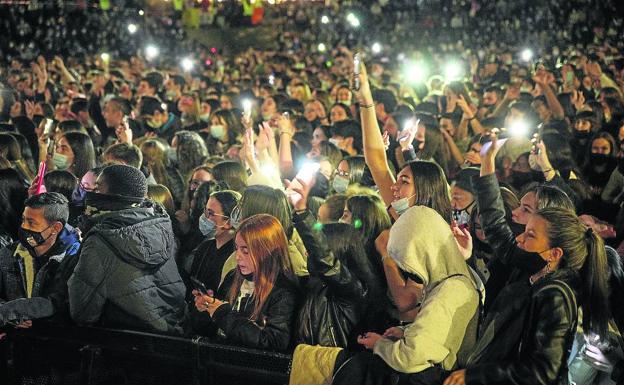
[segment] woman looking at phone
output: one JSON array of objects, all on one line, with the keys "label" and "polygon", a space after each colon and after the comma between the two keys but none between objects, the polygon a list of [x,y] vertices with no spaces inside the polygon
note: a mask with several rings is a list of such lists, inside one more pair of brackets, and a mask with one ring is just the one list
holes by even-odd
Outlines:
[{"label": "woman looking at phone", "polygon": [[195,306],[198,311],[209,315],[212,325],[212,331],[219,337],[233,343],[255,348],[277,350],[285,350],[289,347],[296,313],[297,283],[288,258],[288,242],[282,226],[276,218],[266,214],[260,214],[249,217],[242,222],[235,237],[236,257],[237,267],[225,279],[215,296],[212,292],[204,293],[194,290]]}]

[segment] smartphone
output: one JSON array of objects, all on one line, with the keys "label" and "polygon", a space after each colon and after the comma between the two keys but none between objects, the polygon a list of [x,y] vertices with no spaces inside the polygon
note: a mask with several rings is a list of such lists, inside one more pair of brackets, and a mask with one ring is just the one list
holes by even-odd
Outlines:
[{"label": "smartphone", "polygon": [[53,119],[47,118],[45,120],[43,135],[49,138],[52,134],[53,133],[54,123]]},{"label": "smartphone", "polygon": [[565,79],[566,84],[570,86],[573,85],[574,75],[575,74],[571,71],[573,70],[569,70],[566,74],[566,81]]},{"label": "smartphone", "polygon": [[540,153],[540,149],[537,146],[537,142],[538,144],[541,139],[540,140],[540,135],[539,133],[535,133],[532,138],[531,141],[532,146],[531,147],[531,153],[536,155]]},{"label": "smartphone", "polygon": [[287,195],[292,197],[293,203],[298,202],[302,198],[300,194],[294,191],[293,188],[298,188],[302,187],[298,180],[300,180],[307,184],[311,184],[320,168],[320,164],[317,162],[308,162],[304,163],[292,181],[290,186],[285,192]]},{"label": "smartphone", "polygon": [[[488,149],[491,147],[492,143],[491,141],[482,145],[482,149],[481,150],[480,155],[483,156],[487,153]],[[504,138],[502,139],[498,139],[497,144],[499,148],[503,146],[508,139],[509,138]]]},{"label": "smartphone", "polygon": [[204,284],[199,280],[195,277],[191,276],[190,278],[193,285],[193,288],[200,292],[203,295],[208,295],[208,290]]},{"label": "smartphone", "polygon": [[36,190],[35,195],[38,195],[44,192],[44,178],[47,168],[46,162],[40,162],[40,163],[37,175],[35,182]]},{"label": "smartphone", "polygon": [[358,51],[354,56],[353,62],[354,68],[354,83],[353,88],[355,91],[359,91],[360,87],[360,77],[359,79],[360,71],[360,67],[361,61],[360,54]]}]

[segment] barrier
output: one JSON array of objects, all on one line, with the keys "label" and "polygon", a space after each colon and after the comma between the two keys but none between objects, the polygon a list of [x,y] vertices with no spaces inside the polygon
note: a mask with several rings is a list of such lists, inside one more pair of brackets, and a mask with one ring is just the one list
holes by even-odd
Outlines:
[{"label": "barrier", "polygon": [[11,332],[0,344],[0,354],[4,355],[0,369],[0,384],[86,384],[90,385],[113,384],[118,385],[129,384],[249,384],[268,385],[287,384],[292,356],[284,354],[213,343],[203,338],[188,339],[130,331],[93,328],[51,326],[40,323],[35,329]]}]

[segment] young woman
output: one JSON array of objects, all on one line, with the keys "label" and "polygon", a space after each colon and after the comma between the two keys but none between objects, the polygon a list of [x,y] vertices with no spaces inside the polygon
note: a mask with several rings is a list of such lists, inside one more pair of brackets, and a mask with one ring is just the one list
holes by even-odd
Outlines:
[{"label": "young woman", "polygon": [[366,166],[365,160],[363,156],[350,156],[343,159],[335,170],[332,182],[332,188],[334,192],[341,193],[345,193],[350,185],[359,184],[361,183],[365,170]]},{"label": "young woman", "polygon": [[[48,161],[48,169],[53,169],[68,170],[78,178],[82,178],[88,171],[96,166],[95,152],[91,138],[87,134],[80,132],[67,132],[61,136],[56,143],[54,155]],[[39,157],[41,161],[47,161],[47,150],[48,146],[45,138],[41,138],[40,143]]]},{"label": "young woman", "polygon": [[34,177],[27,163],[23,157],[19,143],[15,137],[7,133],[0,133],[0,156],[11,162],[11,166],[16,170],[25,181],[30,182]]},{"label": "young woman", "polygon": [[239,138],[242,138],[243,128],[240,119],[236,117],[235,113],[231,110],[225,110],[221,109],[214,112],[211,117],[211,124],[208,130],[209,136],[203,136],[207,144],[210,154],[224,155],[231,146],[239,142]]},{"label": "young woman", "polygon": [[21,225],[21,220],[24,207],[24,201],[28,198],[27,187],[18,172],[12,169],[2,169],[0,172],[0,248],[4,247],[10,244],[14,241],[18,239],[18,231]]},{"label": "young woman", "polygon": [[198,133],[189,131],[180,131],[176,133],[171,142],[171,146],[175,151],[177,161],[178,169],[181,174],[184,178],[188,177],[193,170],[203,164],[209,154],[208,150],[204,141]]},{"label": "young woman", "polygon": [[172,194],[176,208],[180,206],[184,196],[184,182],[181,174],[174,166],[167,156],[167,149],[166,145],[157,140],[151,139],[142,143],[140,147],[143,157],[144,163],[155,180],[159,184],[166,186]]},{"label": "young woman", "polygon": [[384,295],[381,283],[383,279],[375,276],[372,266],[367,257],[361,237],[353,227],[345,224],[335,223],[324,225],[322,231],[314,230],[315,221],[307,207],[307,199],[311,186],[305,185],[297,191],[303,196],[300,200],[291,200],[295,209],[293,222],[302,239],[308,253],[307,265],[310,276],[307,282],[307,295],[299,316],[297,340],[310,345],[332,346],[356,348],[356,336],[372,328],[384,330],[383,302],[375,300]]},{"label": "young woman", "polygon": [[198,311],[209,315],[216,335],[229,342],[255,348],[275,350],[286,350],[290,344],[296,314],[297,288],[296,280],[289,262],[287,238],[279,221],[274,217],[264,214],[260,214],[250,217],[241,223],[235,238],[237,268],[229,274],[215,295],[203,294],[196,290],[192,291],[195,298],[195,307]]},{"label": "young woman", "polygon": [[[230,222],[230,216],[232,211],[237,204],[241,197],[239,193],[231,190],[225,190],[212,193],[205,206],[204,212],[199,221],[199,229],[205,238],[191,253],[183,263],[186,274],[182,277],[193,277],[201,282],[208,288],[216,291],[220,282],[223,265],[227,259],[234,251],[234,229]],[[192,287],[187,278],[187,288]]]},{"label": "young woman", "polygon": [[[571,210],[556,208],[542,209],[529,218],[525,232],[516,238],[505,221],[501,202],[498,196],[479,192],[488,191],[487,184],[496,184],[494,169],[494,158],[497,150],[495,136],[491,148],[482,159],[481,177],[475,181],[483,229],[496,255],[508,265],[514,266],[521,274],[505,287],[493,304],[482,326],[482,336],[469,358],[465,369],[454,372],[444,381],[446,385],[514,383],[519,384],[555,384],[562,373],[566,354],[572,343],[577,326],[577,306],[582,306],[584,330],[602,335],[606,332],[609,317],[608,304],[608,280],[607,261],[603,242],[595,232],[584,225]],[[525,268],[528,259],[541,259],[543,267],[537,271],[531,268]]]}]

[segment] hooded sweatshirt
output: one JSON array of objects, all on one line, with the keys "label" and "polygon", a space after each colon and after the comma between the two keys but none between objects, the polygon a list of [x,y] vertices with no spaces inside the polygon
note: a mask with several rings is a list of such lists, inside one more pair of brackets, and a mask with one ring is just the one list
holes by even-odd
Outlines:
[{"label": "hooded sweatshirt", "polygon": [[374,353],[378,355],[393,369],[403,373],[417,373],[436,365],[441,365],[443,369],[450,370],[456,367],[458,356],[465,357],[470,351],[476,340],[478,316],[477,312],[479,297],[475,284],[448,224],[437,212],[430,208],[422,206],[414,206],[404,213],[391,228],[388,246],[388,253],[401,270],[418,276],[424,283],[424,293],[420,310],[414,321],[404,329],[404,337],[398,341],[382,338],[374,345]]}]

